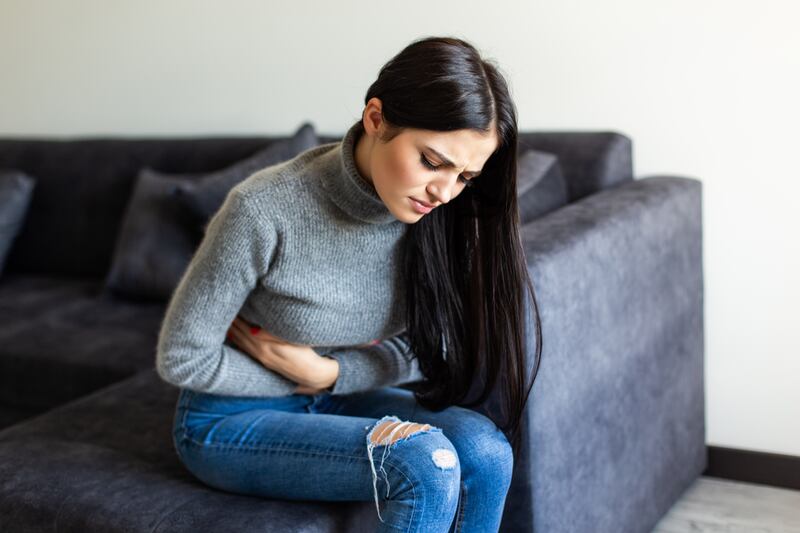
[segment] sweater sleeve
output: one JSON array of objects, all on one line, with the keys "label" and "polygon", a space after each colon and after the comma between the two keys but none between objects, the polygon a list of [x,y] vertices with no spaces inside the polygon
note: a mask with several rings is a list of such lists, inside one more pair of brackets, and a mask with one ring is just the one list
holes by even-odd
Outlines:
[{"label": "sweater sleeve", "polygon": [[411,351],[406,331],[373,345],[365,346],[337,348],[320,354],[338,361],[339,365],[339,375],[332,387],[328,389],[332,394],[345,394],[415,382],[423,379],[416,355]]},{"label": "sweater sleeve", "polygon": [[156,371],[162,379],[177,386],[208,393],[244,396],[281,396],[293,394],[297,384],[253,359],[247,354],[226,343],[226,334],[250,292],[254,289],[258,280],[267,270],[276,240],[275,234],[258,209],[246,195],[234,188],[227,195],[223,204],[208,222],[204,236],[172,295],[160,327],[156,352]]}]

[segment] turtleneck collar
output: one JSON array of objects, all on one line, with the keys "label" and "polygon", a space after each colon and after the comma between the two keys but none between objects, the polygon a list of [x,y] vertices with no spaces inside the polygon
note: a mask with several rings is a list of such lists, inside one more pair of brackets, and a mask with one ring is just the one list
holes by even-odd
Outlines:
[{"label": "turtleneck collar", "polygon": [[399,221],[386,206],[372,185],[359,173],[355,161],[355,146],[358,139],[359,122],[350,127],[337,147],[335,152],[339,165],[331,180],[323,180],[324,185],[333,201],[344,211],[353,217],[361,221],[374,224],[384,224]]}]

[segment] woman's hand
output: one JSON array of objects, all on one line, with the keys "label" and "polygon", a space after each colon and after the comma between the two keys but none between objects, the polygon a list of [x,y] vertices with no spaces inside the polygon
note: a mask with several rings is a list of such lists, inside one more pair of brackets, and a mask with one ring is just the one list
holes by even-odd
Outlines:
[{"label": "woman's hand", "polygon": [[331,358],[320,356],[310,346],[294,344],[274,336],[264,330],[249,324],[237,316],[228,331],[228,337],[243,351],[268,368],[299,384],[295,392],[301,394],[316,394],[333,385],[338,377],[338,362]]}]

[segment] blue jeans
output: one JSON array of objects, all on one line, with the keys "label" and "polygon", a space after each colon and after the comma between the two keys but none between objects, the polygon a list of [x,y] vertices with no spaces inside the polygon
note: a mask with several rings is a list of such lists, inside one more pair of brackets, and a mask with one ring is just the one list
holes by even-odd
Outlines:
[{"label": "blue jeans", "polygon": [[[248,397],[213,395],[182,389],[176,407],[173,435],[178,456],[185,467],[204,484],[226,491],[277,499],[334,501],[338,500],[375,501],[378,531],[449,532],[498,532],[513,470],[512,446],[491,419],[478,412],[454,405],[438,412],[419,406],[411,391],[396,386],[345,395],[301,394],[279,397]],[[395,425],[396,436],[372,434],[376,425],[387,420],[403,422]],[[430,425],[411,433],[409,422]]]}]

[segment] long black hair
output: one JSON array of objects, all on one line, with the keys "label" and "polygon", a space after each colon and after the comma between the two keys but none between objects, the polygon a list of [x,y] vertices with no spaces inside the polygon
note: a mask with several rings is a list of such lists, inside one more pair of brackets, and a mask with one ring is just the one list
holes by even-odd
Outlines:
[{"label": "long black hair", "polygon": [[[533,285],[530,278],[520,240],[516,185],[518,138],[516,110],[507,83],[492,60],[484,60],[473,45],[454,37],[428,37],[410,43],[382,67],[377,78],[365,94],[365,106],[373,96],[380,99],[387,133],[379,140],[389,142],[406,127],[439,131],[470,129],[488,133],[494,128],[501,142],[472,184],[449,202],[440,206],[409,227],[404,246],[404,270],[407,300],[407,333],[411,349],[416,353],[424,379],[415,387],[415,398],[426,408],[438,411],[451,405],[476,406],[488,400],[495,388],[501,396],[505,418],[498,421],[492,412],[487,413],[510,440],[515,457],[519,449],[520,427],[523,411],[535,379],[541,356],[541,323]],[[527,380],[525,293],[527,289],[535,314],[536,347],[532,377]],[[466,399],[477,382],[479,394],[472,401]]]}]

